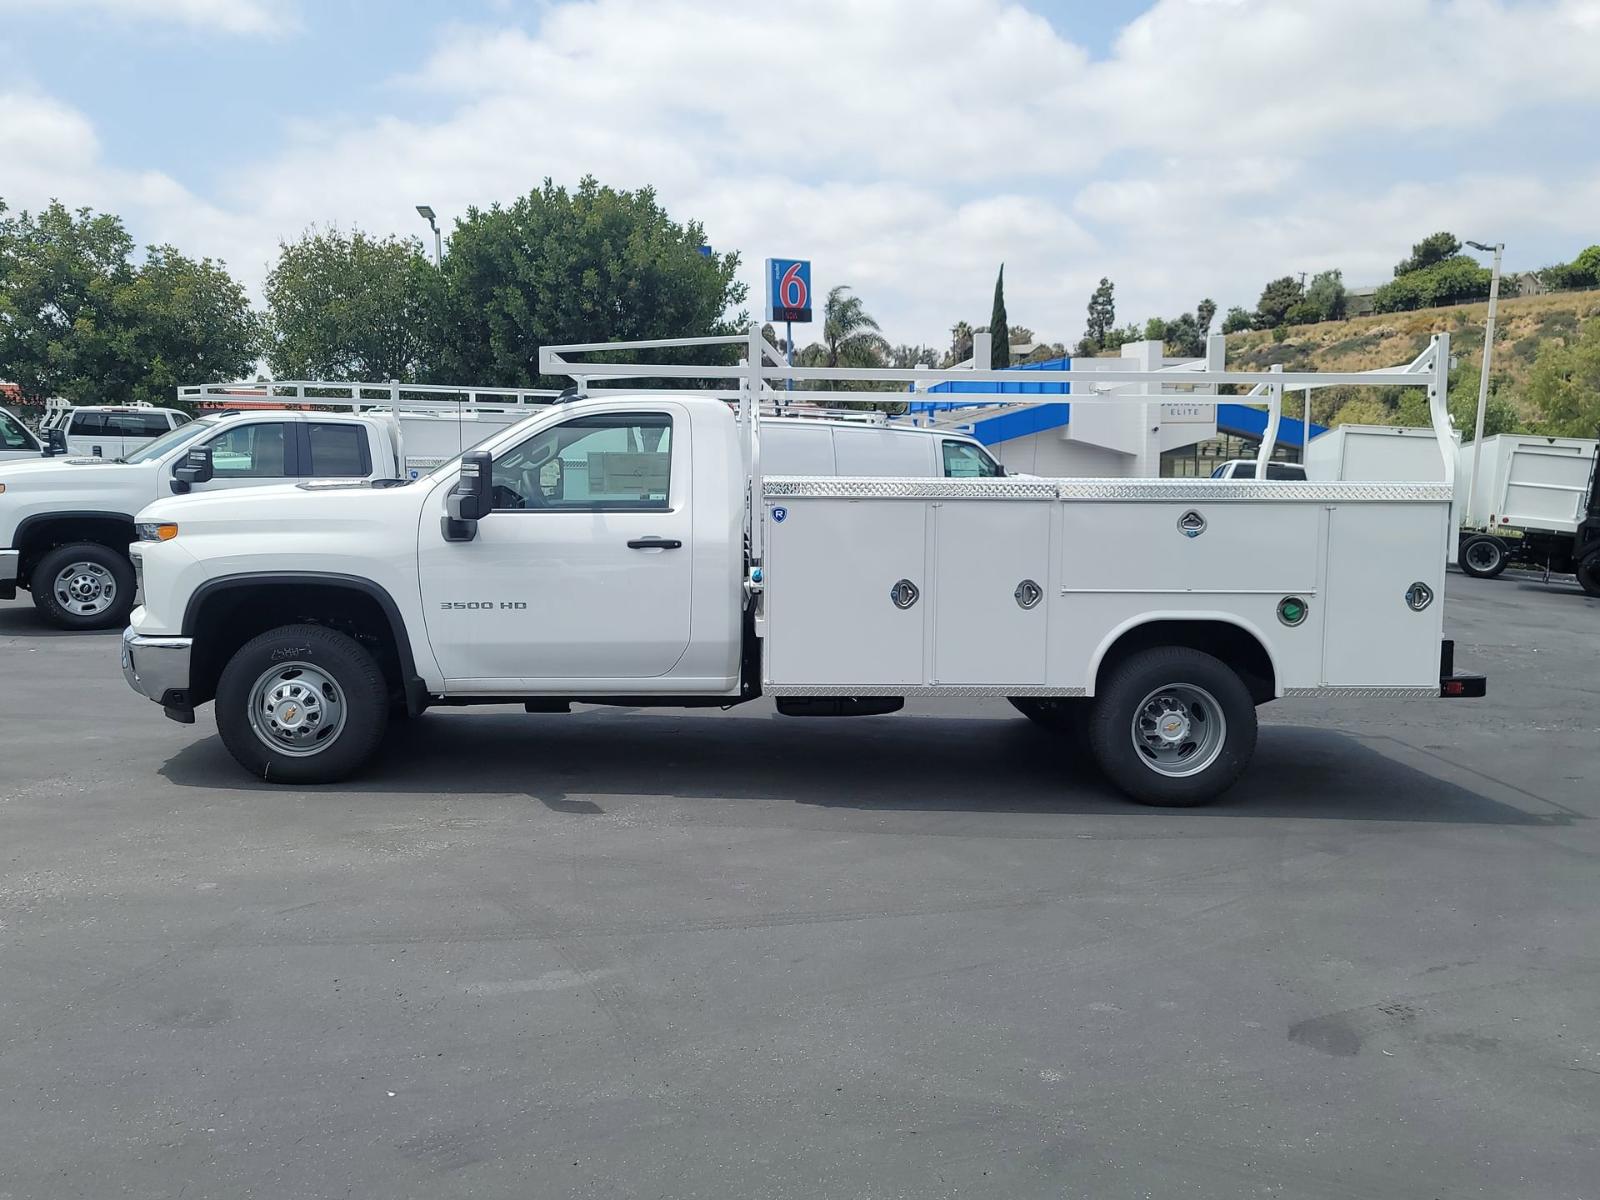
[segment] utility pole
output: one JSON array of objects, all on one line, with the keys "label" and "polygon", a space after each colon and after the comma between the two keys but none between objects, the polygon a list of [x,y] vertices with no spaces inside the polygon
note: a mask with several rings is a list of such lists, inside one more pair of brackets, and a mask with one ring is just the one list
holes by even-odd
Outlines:
[{"label": "utility pole", "polygon": [[1480,482],[1481,450],[1485,419],[1486,403],[1496,319],[1497,303],[1504,243],[1490,245],[1468,240],[1466,244],[1480,251],[1493,253],[1493,263],[1482,359],[1475,427],[1472,480],[1467,500],[1467,524],[1472,527],[1475,517],[1475,501]]}]

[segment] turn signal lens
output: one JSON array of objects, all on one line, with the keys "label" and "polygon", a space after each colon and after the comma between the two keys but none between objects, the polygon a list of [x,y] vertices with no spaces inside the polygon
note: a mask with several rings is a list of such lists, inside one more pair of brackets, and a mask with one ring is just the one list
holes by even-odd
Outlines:
[{"label": "turn signal lens", "polygon": [[177,536],[179,527],[174,523],[159,523],[141,522],[136,527],[138,540],[149,542],[160,542],[171,540]]}]

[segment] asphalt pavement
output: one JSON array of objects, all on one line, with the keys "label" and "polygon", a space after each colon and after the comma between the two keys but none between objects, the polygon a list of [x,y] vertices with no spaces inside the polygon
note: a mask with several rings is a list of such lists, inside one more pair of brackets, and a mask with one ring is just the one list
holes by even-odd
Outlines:
[{"label": "asphalt pavement", "polygon": [[115,635],[56,635],[24,600],[0,605],[0,1200],[70,1197],[852,1197],[1595,1197],[1600,1194],[1600,723],[1600,606],[1569,583],[1451,576],[1446,613],[1460,668],[1490,674],[1486,701],[1284,701],[1267,706],[1256,764],[1223,801],[1193,812],[1134,807],[1003,703],[922,704],[885,719],[784,720],[763,703],[725,713],[590,709],[549,717],[504,708],[433,712],[393,730],[379,768],[344,787],[269,788],[242,775],[217,741],[209,707],[184,728],[123,685]]}]

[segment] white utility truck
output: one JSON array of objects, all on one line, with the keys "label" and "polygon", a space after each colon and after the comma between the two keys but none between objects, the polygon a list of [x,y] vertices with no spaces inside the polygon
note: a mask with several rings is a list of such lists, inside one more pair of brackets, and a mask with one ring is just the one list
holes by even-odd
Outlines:
[{"label": "white utility truck", "polygon": [[[1151,803],[1200,804],[1232,785],[1252,757],[1258,704],[1284,697],[1481,697],[1483,677],[1455,673],[1441,609],[1451,487],[1446,483],[768,476],[762,451],[769,381],[1007,382],[1007,372],[791,368],[755,328],[748,336],[542,348],[541,371],[593,381],[712,378],[739,382],[737,409],[714,394],[603,388],[527,419],[419,480],[399,486],[329,483],[159,501],[138,516],[144,595],[120,648],[127,682],[182,723],[213,699],[223,743],[246,769],[274,783],[328,783],[354,773],[374,756],[392,712],[420,713],[426,706],[521,703],[531,712],[565,712],[572,703],[727,707],[766,694],[786,716],[892,713],[907,697],[1000,696],[1049,729],[1081,728],[1106,775],[1131,798]],[[1284,387],[1326,382],[1427,387],[1441,455],[1448,453],[1446,336],[1415,371],[1310,377],[1275,372],[1263,393],[1271,414],[1259,462],[1271,459]],[[571,361],[572,355],[743,345],[741,366]],[[1150,402],[1171,374],[1118,372],[1111,383],[1144,385],[1150,393],[1099,392],[1108,375],[1078,366],[1046,375],[1090,388],[1082,402]],[[1184,384],[1253,385],[1263,375],[1222,370],[1185,376]],[[835,391],[814,398],[858,404],[873,394]]]},{"label": "white utility truck", "polygon": [[[1478,456],[1469,445],[1461,450],[1460,466],[1470,514],[1460,542],[1460,567],[1468,574],[1484,578],[1495,578],[1511,563],[1551,572],[1573,572],[1587,595],[1600,597],[1600,479],[1596,476],[1597,440],[1510,434],[1486,438]],[[1475,457],[1481,462],[1476,478],[1472,470]]]}]

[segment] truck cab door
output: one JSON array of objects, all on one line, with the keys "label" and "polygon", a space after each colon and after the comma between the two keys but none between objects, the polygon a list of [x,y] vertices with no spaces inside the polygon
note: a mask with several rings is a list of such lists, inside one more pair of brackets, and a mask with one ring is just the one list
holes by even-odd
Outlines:
[{"label": "truck cab door", "polygon": [[479,521],[471,541],[447,541],[442,520],[451,483],[438,484],[425,509],[419,531],[419,570],[429,641],[451,691],[484,693],[584,689],[626,691],[627,682],[669,675],[689,647],[693,553],[689,421],[684,408],[664,402],[631,411],[578,415],[540,430],[495,456],[492,472],[493,510]]}]

